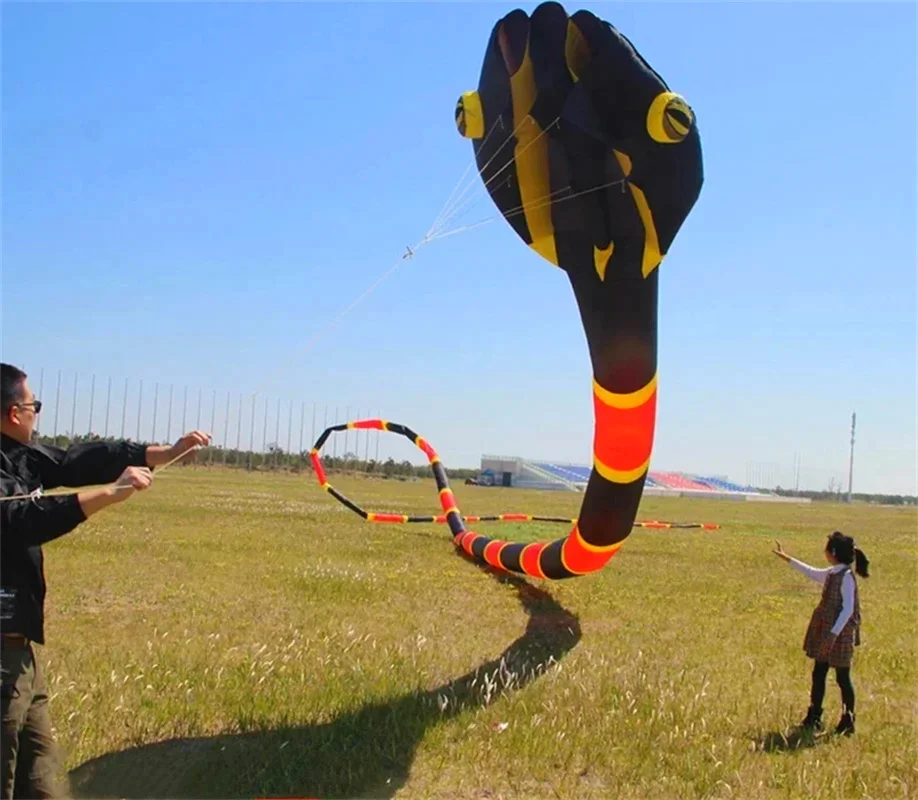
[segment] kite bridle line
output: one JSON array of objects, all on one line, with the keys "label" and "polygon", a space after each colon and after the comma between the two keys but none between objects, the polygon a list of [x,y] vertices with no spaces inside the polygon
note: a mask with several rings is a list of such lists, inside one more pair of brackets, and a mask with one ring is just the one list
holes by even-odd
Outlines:
[{"label": "kite bridle line", "polygon": [[[462,198],[477,181],[473,178],[471,183],[463,189],[459,196],[453,199],[456,193],[462,185],[472,167],[477,163],[473,155],[450,194],[446,202],[428,231],[427,236],[432,235],[434,231],[455,215],[456,206]],[[503,130],[503,117],[499,116],[483,140],[484,145],[499,126]],[[497,150],[492,158],[485,165],[488,166],[512,138],[514,134],[510,134]]]},{"label": "kite bridle line", "polygon": [[428,242],[435,241],[460,233],[480,227],[500,219],[508,219],[523,215],[528,211],[536,210],[570,200],[617,185],[625,186],[625,179],[618,179],[606,183],[557,198],[552,197],[565,192],[569,192],[571,188],[569,185],[533,201],[514,207],[504,214],[497,214],[460,227],[448,230],[444,233],[437,233],[429,237]]},{"label": "kite bridle line", "polygon": [[[473,178],[471,182],[456,199],[446,213],[441,212],[439,224],[435,223],[428,232],[429,238],[438,238],[434,233],[444,228],[449,221],[463,214],[481,199],[476,195],[486,189],[523,154],[548,132],[559,123],[561,117],[557,117],[536,136],[517,152],[490,177],[479,185],[477,180]],[[521,121],[490,158],[478,170],[479,174],[483,174],[509,142],[514,141],[517,134],[530,117],[527,116]],[[481,143],[480,147],[484,147],[490,135],[498,125],[503,129],[503,117],[499,116],[488,134]],[[475,191],[470,198],[464,202],[460,202],[464,196],[474,185]],[[471,163],[460,180],[460,184],[471,167]],[[538,198],[535,203],[546,198]]]}]

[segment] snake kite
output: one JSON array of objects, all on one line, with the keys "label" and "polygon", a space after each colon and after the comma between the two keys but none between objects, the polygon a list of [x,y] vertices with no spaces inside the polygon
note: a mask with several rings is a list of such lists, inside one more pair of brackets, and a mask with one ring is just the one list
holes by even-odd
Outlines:
[{"label": "snake kite", "polygon": [[632,43],[612,25],[583,9],[570,16],[558,2],[537,5],[530,16],[518,8],[497,21],[487,45],[477,91],[462,94],[455,109],[458,132],[471,140],[479,172],[492,200],[524,244],[568,275],[581,316],[593,372],[594,427],[593,466],[576,525],[565,539],[528,545],[493,540],[465,530],[458,512],[449,521],[455,542],[471,556],[507,570],[547,579],[567,578],[599,571],[618,551],[632,530],[650,463],[656,417],[657,383],[657,318],[659,266],[700,195],[703,179],[701,143],[694,111],[643,58]]},{"label": "snake kite", "polygon": [[[551,542],[515,543],[485,537],[467,529],[446,479],[445,470],[430,445],[405,426],[374,419],[353,426],[394,431],[408,437],[428,455],[437,482],[441,502],[455,545],[474,559],[505,571],[554,580],[599,572],[619,550],[632,530],[650,463],[656,419],[657,383],[657,317],[659,266],[700,195],[703,179],[701,143],[694,111],[643,58],[631,42],[612,25],[583,9],[570,16],[558,2],[545,2],[528,15],[518,8],[497,21],[488,40],[477,90],[463,93],[454,109],[458,133],[471,140],[478,172],[493,202],[520,239],[538,255],[567,273],[580,314],[592,366],[594,417],[593,465],[576,524],[567,536]],[[326,436],[345,425],[325,430],[311,456],[321,484],[329,488],[317,454]]]}]

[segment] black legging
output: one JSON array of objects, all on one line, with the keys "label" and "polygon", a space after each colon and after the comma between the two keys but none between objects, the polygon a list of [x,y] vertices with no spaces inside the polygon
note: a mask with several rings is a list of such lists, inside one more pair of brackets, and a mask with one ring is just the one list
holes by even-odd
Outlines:
[{"label": "black legging", "polygon": [[[826,689],[826,679],[830,667],[827,662],[816,661],[813,668],[812,679],[811,702],[814,708],[821,709]],[[853,714],[855,709],[855,692],[851,680],[849,667],[835,667],[836,679],[841,692],[843,703],[846,711]]]}]

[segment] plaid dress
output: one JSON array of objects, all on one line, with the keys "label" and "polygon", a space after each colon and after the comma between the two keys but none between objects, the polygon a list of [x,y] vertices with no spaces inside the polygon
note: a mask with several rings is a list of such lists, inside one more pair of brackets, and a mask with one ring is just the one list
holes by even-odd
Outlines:
[{"label": "plaid dress", "polygon": [[[816,659],[821,644],[830,633],[842,609],[842,582],[846,574],[851,573],[854,579],[853,571],[849,569],[831,573],[826,577],[820,602],[813,612],[804,640],[803,648],[808,657]],[[860,645],[860,624],[861,620],[858,585],[855,577],[854,600],[854,607],[852,615],[838,636],[826,659],[830,667],[846,668],[851,666],[855,646]]]}]

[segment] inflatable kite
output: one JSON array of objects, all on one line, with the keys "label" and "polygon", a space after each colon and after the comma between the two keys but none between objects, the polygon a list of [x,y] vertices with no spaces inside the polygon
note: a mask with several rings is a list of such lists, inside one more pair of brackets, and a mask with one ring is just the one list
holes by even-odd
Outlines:
[{"label": "inflatable kite", "polygon": [[[495,205],[525,245],[567,274],[578,306],[592,364],[594,411],[593,466],[576,524],[565,539],[529,544],[493,540],[466,529],[438,458],[431,447],[407,427],[377,420],[355,423],[354,427],[379,428],[404,434],[429,456],[454,543],[472,557],[507,571],[553,580],[597,572],[614,556],[632,530],[649,466],[654,434],[657,392],[657,310],[659,266],[700,194],[703,178],[701,145],[693,111],[682,97],[674,93],[618,30],[585,10],[570,16],[554,1],[539,5],[530,16],[516,9],[496,23],[486,49],[477,91],[462,94],[454,113],[459,132],[471,140],[479,175]],[[321,483],[327,485],[317,453],[321,438],[312,456]]]},{"label": "inflatable kite", "polygon": [[[311,461],[321,487],[338,501],[365,520],[376,523],[406,523],[449,524],[449,516],[445,513],[441,515],[414,515],[368,512],[334,487],[328,480],[321,461],[320,451],[332,433],[354,429],[384,430],[404,435],[411,440],[428,455],[443,505],[445,511],[450,512],[457,507],[444,469],[434,467],[441,462],[433,448],[414,432],[402,425],[377,419],[356,421],[329,427],[320,436],[310,453]],[[565,517],[542,516],[519,513],[506,513],[494,515],[464,515],[460,513],[459,518],[463,523],[490,522],[533,522],[577,524],[578,520]],[[713,523],[692,523],[652,520],[633,522],[631,527],[661,529],[693,529],[716,530],[721,526]]]},{"label": "inflatable kite", "polygon": [[592,364],[595,421],[592,470],[576,525],[565,539],[533,545],[511,544],[460,531],[461,519],[450,525],[458,544],[469,554],[512,571],[554,580],[599,571],[617,552],[632,529],[649,466],[654,433],[657,390],[657,301],[660,264],[699,196],[703,180],[701,145],[693,111],[662,79],[618,30],[585,10],[569,16],[561,5],[552,2],[539,5],[530,16],[518,9],[498,21],[488,42],[477,91],[463,94],[455,108],[458,131],[472,141],[478,171],[495,205],[526,246],[566,272],[578,305]]}]

